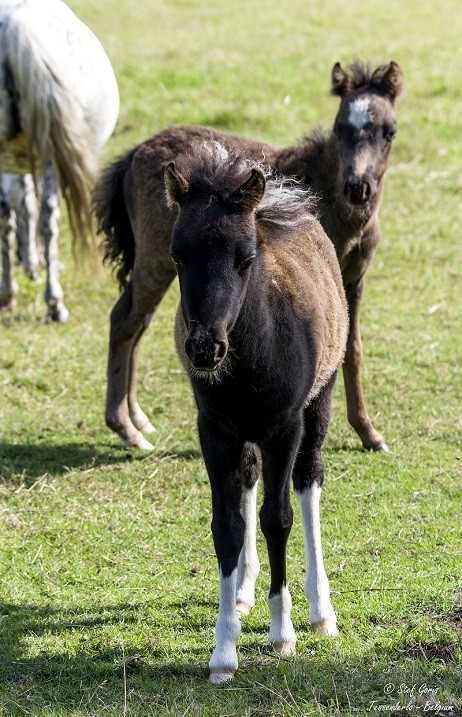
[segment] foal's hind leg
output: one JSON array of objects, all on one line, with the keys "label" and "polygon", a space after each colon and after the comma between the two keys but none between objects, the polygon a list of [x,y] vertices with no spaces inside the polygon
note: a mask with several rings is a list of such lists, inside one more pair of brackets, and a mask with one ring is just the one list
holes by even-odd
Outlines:
[{"label": "foal's hind leg", "polygon": [[154,312],[176,274],[171,265],[154,268],[148,285],[143,281],[137,282],[137,274],[133,276],[111,312],[108,369],[108,380],[106,410],[106,425],[118,434],[125,446],[130,446],[151,450],[153,446],[144,437],[140,429],[149,432],[152,427],[146,415],[141,409],[136,399],[137,362],[140,339],[149,325]]},{"label": "foal's hind leg", "polygon": [[148,314],[143,323],[143,328],[137,336],[132,351],[129,372],[128,399],[128,405],[130,418],[135,428],[144,434],[149,434],[155,432],[155,428],[150,422],[148,417],[141,408],[137,399],[137,372],[139,348],[139,343],[142,336],[151,321],[152,314]]},{"label": "foal's hind leg", "polygon": [[360,332],[359,309],[363,288],[363,278],[358,283],[347,288],[346,293],[348,302],[350,318],[350,325],[343,369],[344,382],[347,404],[348,420],[359,436],[365,449],[377,451],[388,451],[388,447],[383,438],[375,429],[368,414],[364,397],[361,378],[362,344]]},{"label": "foal's hind leg", "polygon": [[63,302],[63,291],[59,279],[58,237],[59,237],[61,212],[60,205],[61,193],[53,165],[50,160],[45,167],[43,183],[43,191],[40,212],[40,228],[44,241],[45,260],[47,273],[45,293],[45,300],[48,306],[47,319],[61,323],[66,323],[69,317],[69,313]]},{"label": "foal's hind leg", "polygon": [[13,309],[16,305],[16,297],[18,290],[18,285],[13,276],[15,257],[16,227],[16,219],[14,211],[12,211],[2,188],[0,186],[0,229],[2,260],[2,279],[0,287],[0,309]]},{"label": "foal's hind leg", "polygon": [[260,462],[257,449],[253,444],[247,443],[244,447],[241,462],[242,492],[240,506],[240,511],[245,523],[244,545],[239,556],[237,583],[236,608],[240,614],[247,615],[254,606],[255,602],[255,583],[259,573],[260,565],[257,552],[256,536],[257,491],[260,468]]},{"label": "foal's hind leg", "polygon": [[310,602],[310,623],[315,631],[327,635],[337,635],[336,616],[330,600],[330,591],[328,579],[324,568],[322,551],[319,506],[324,475],[324,467],[321,455],[321,447],[327,431],[329,421],[332,389],[335,381],[334,376],[306,409],[304,418],[305,430],[296,462],[293,475],[295,492],[301,509],[307,565],[307,573],[305,583],[305,592]]}]

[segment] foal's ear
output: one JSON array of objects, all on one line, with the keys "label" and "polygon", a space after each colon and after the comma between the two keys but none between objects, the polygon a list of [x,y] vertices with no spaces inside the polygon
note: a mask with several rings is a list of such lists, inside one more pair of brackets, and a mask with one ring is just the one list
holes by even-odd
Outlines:
[{"label": "foal's ear", "polygon": [[179,173],[173,161],[164,168],[164,179],[167,197],[167,203],[170,208],[177,204],[181,206],[185,201],[187,197],[189,189],[189,184],[185,178]]},{"label": "foal's ear", "polygon": [[391,97],[394,101],[398,96],[402,94],[403,88],[403,73],[398,63],[391,61],[390,63],[382,68],[378,68],[381,70],[381,76],[377,84],[380,89]]},{"label": "foal's ear", "polygon": [[266,182],[265,177],[262,171],[256,168],[252,168],[250,177],[236,190],[232,194],[230,198],[232,202],[240,205],[245,208],[252,210],[257,206],[263,197],[265,190]]},{"label": "foal's ear", "polygon": [[353,85],[353,76],[350,70],[342,67],[340,63],[336,62],[332,68],[331,77],[331,94],[342,97],[352,89]]}]

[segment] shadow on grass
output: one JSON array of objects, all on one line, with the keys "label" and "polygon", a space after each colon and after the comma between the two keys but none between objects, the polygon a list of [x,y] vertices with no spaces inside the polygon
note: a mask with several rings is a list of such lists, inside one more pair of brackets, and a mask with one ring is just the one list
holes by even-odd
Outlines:
[{"label": "shadow on grass", "polygon": [[[197,630],[197,643],[191,647],[177,638],[173,646],[161,625],[149,625],[150,637],[134,644],[126,640],[126,626],[139,620],[139,611],[150,612],[150,602],[133,604],[123,603],[83,610],[48,606],[0,604],[0,675],[3,686],[0,690],[0,713],[6,717],[27,714],[71,714],[77,709],[79,715],[122,714],[128,704],[131,715],[173,715],[186,713],[215,716],[228,713],[291,717],[313,714],[329,715],[364,714],[379,705],[391,710],[395,706],[408,714],[419,715],[430,698],[437,704],[452,706],[452,710],[426,710],[426,714],[458,714],[456,665],[440,664],[409,652],[406,636],[381,654],[374,648],[356,655],[314,636],[308,647],[310,653],[282,659],[272,654],[265,637],[242,644],[240,652],[240,667],[234,682],[216,689],[208,684],[208,645],[203,644],[204,625]],[[42,636],[44,646],[38,654],[30,656],[30,639]],[[410,697],[399,691],[402,684],[414,689],[414,709],[409,709]],[[117,634],[107,639],[107,633],[97,631],[108,626],[120,628],[120,643]],[[58,636],[60,648],[46,646],[48,635]],[[419,687],[424,686],[437,692],[419,696]],[[67,633],[75,635],[66,645]],[[175,602],[167,604],[175,613]],[[211,633],[211,625],[207,619],[207,633]]]},{"label": "shadow on grass", "polygon": [[70,443],[55,445],[50,443],[17,445],[0,442],[0,483],[7,485],[25,484],[29,488],[37,479],[47,473],[66,473],[72,470],[79,470],[97,468],[118,463],[127,460],[133,460],[133,456],[123,449],[103,451],[75,443]]},{"label": "shadow on grass", "polygon": [[70,443],[57,444],[40,442],[27,444],[11,444],[0,441],[0,483],[14,485],[19,482],[24,483],[28,486],[32,485],[36,479],[47,473],[65,473],[71,470],[81,470],[104,467],[127,461],[141,461],[152,458],[179,460],[195,460],[201,458],[201,453],[198,449],[188,448],[176,451],[154,450],[148,453],[135,449],[128,450],[121,445],[113,446],[108,446],[107,450],[88,446],[88,444]]}]

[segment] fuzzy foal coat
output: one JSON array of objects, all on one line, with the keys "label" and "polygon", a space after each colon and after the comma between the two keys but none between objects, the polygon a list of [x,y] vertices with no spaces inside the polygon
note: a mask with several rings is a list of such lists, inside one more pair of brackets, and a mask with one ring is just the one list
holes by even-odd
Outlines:
[{"label": "fuzzy foal coat", "polygon": [[[377,148],[379,158],[378,187],[365,208],[353,211],[344,198],[343,178],[339,176],[341,163],[339,143],[334,131],[324,135],[319,133],[299,146],[279,149],[265,143],[227,134],[203,127],[178,127],[168,129],[152,138],[109,167],[100,179],[93,199],[100,231],[106,236],[103,242],[106,261],[114,266],[123,293],[112,312],[109,355],[106,418],[108,426],[119,434],[125,444],[153,448],[142,434],[154,430],[136,400],[136,374],[138,343],[176,272],[168,254],[176,210],[166,207],[163,182],[163,168],[172,160],[190,150],[191,144],[198,140],[217,141],[230,150],[238,148],[247,158],[262,162],[281,174],[295,175],[318,195],[319,220],[335,247],[340,264],[350,312],[350,330],[343,369],[349,420],[366,448],[387,449],[383,439],[371,424],[364,401],[360,373],[362,350],[359,323],[359,307],[364,285],[364,276],[380,238],[378,211],[382,193],[383,177],[391,141]],[[345,69],[336,64],[332,72],[332,92],[342,98],[336,120],[337,129],[348,124],[349,103],[366,93],[377,115],[387,111],[374,131],[393,136],[394,102],[402,87],[402,74],[398,65],[392,62],[371,72],[359,64]],[[383,136],[375,136],[382,143]]]},{"label": "fuzzy foal coat", "polygon": [[[220,605],[216,628],[216,646],[210,661],[211,682],[230,680],[237,667],[236,643],[241,628],[236,611],[243,603],[251,608],[256,571],[247,580],[238,563],[251,563],[247,546],[255,541],[250,507],[245,508],[259,475],[254,443],[261,450],[264,496],[259,520],[267,542],[271,576],[268,603],[271,614],[269,641],[280,655],[294,650],[296,637],[290,617],[290,593],[286,584],[286,545],[293,519],[289,495],[291,478],[301,505],[307,549],[311,553],[306,590],[311,604],[310,621],[315,629],[336,635],[336,621],[321,555],[318,506],[323,476],[321,448],[327,429],[333,380],[344,353],[348,328],[348,312],[338,263],[333,246],[319,223],[307,211],[307,193],[281,187],[276,180],[269,180],[270,190],[265,197],[263,173],[247,161],[234,165],[226,151],[216,152],[217,142],[204,147],[202,143],[185,157],[179,157],[166,173],[169,198],[181,206],[172,239],[172,254],[179,267],[181,301],[176,317],[175,339],[178,353],[191,381],[198,409],[199,436],[212,491],[212,532],[220,570]],[[198,365],[193,343],[208,344],[207,355],[215,357],[211,347],[221,339],[226,341],[227,349],[213,365],[214,378]],[[250,194],[248,176],[260,178],[260,190]],[[223,164],[212,162],[215,157],[225,157]],[[230,184],[223,195],[223,178]],[[208,162],[201,162],[201,150]]]}]

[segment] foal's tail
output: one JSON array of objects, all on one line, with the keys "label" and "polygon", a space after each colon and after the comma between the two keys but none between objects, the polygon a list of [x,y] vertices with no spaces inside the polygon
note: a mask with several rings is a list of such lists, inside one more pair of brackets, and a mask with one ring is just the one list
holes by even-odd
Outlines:
[{"label": "foal's tail", "polygon": [[135,149],[125,156],[107,167],[101,174],[93,193],[93,210],[97,220],[97,233],[105,236],[101,245],[103,252],[103,262],[112,266],[121,290],[125,287],[129,273],[133,267],[135,254],[135,240],[125,201],[123,186],[126,173],[131,165]]},{"label": "foal's tail", "polygon": [[46,38],[41,37],[27,17],[26,8],[23,14],[20,7],[10,16],[4,36],[7,58],[18,94],[21,126],[26,136],[33,171],[38,160],[40,164],[51,158],[55,164],[68,209],[73,238],[73,247],[77,254],[96,256],[96,248],[91,211],[91,191],[97,176],[98,164],[96,157],[96,148],[84,117],[83,109],[75,97],[73,89],[47,46]]}]

